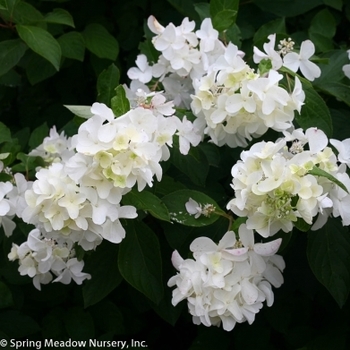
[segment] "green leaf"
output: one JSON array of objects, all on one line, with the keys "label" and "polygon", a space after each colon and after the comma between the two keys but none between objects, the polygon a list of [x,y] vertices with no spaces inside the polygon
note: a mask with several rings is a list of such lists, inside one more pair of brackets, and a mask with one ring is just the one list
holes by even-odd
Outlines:
[{"label": "green leaf", "polygon": [[35,7],[28,3],[23,1],[18,1],[13,8],[12,11],[0,11],[0,13],[4,20],[15,23],[19,24],[30,25],[34,25],[39,23],[43,20],[43,16]]},{"label": "green leaf", "polygon": [[22,41],[18,39],[3,41],[0,44],[0,76],[1,76],[8,72],[12,68],[17,65],[17,64],[23,56],[28,47],[22,42]]},{"label": "green leaf", "polygon": [[210,3],[210,14],[212,19],[213,27],[220,32],[224,31],[230,27],[235,23],[237,15],[238,10],[239,0],[212,0]]},{"label": "green leaf", "polygon": [[343,84],[335,82],[334,83],[330,82],[326,84],[323,84],[317,86],[326,93],[327,93],[333,96],[338,100],[343,102],[350,106],[350,86],[348,85]]},{"label": "green leaf", "polygon": [[125,280],[132,286],[146,296],[152,301],[158,305],[163,297],[162,265],[159,242],[154,232],[147,226],[144,223],[134,220],[127,222],[125,239],[120,244],[119,248],[118,264],[120,272]]},{"label": "green leaf", "polygon": [[155,182],[153,187],[155,193],[161,196],[163,196],[167,194],[176,190],[185,189],[186,187],[185,185],[173,178],[165,174],[160,182]]},{"label": "green leaf", "polygon": [[316,50],[318,52],[324,52],[332,50],[334,48],[332,39],[329,38],[322,35],[318,33],[310,32],[309,35],[310,40],[315,44]]},{"label": "green leaf", "polygon": [[16,28],[21,39],[35,52],[50,62],[55,68],[58,72],[61,58],[61,50],[60,46],[55,38],[47,31],[41,28],[33,26],[21,25],[17,25]]},{"label": "green leaf", "polygon": [[[286,18],[282,17],[266,23],[259,28],[254,35],[253,42],[254,40],[255,45],[261,46],[266,42],[269,35],[274,33],[279,34],[285,35],[286,31],[285,19]],[[278,42],[277,39],[276,42]]]},{"label": "green leaf", "polygon": [[155,48],[150,38],[145,41],[140,43],[138,47],[140,51],[140,53],[145,54],[149,62],[157,63],[159,57],[159,53]]},{"label": "green leaf", "polygon": [[6,284],[1,281],[0,282],[0,309],[12,306],[13,305],[13,301],[12,294],[10,290],[7,286]]},{"label": "green leaf", "polygon": [[[191,226],[198,227],[210,225],[216,221],[220,217],[217,213],[223,214],[224,213],[213,199],[201,192],[197,191],[184,189],[184,190],[175,191],[163,197],[162,200],[167,207],[170,214],[171,221],[182,224],[187,226]],[[207,204],[211,205],[215,208],[215,212],[214,212],[208,216],[201,215],[197,218],[193,215],[191,215],[187,212],[185,204],[189,201],[190,198],[197,202],[202,208]]]},{"label": "green leaf", "polygon": [[130,108],[130,103],[126,96],[126,93],[124,88],[121,84],[115,89],[116,95],[111,100],[111,107],[116,117],[118,117],[125,114],[125,113],[129,112]]},{"label": "green leaf", "polygon": [[340,11],[341,11],[343,4],[343,0],[323,0],[324,4],[328,6],[332,7]]},{"label": "green leaf", "polygon": [[346,192],[349,193],[345,185],[332,175],[323,170],[316,166],[315,166],[307,173],[309,174],[317,176],[324,177],[336,184],[340,187]]},{"label": "green leaf", "polygon": [[42,158],[30,156],[24,153],[20,152],[21,153],[18,153],[16,158],[22,162],[12,167],[12,170],[18,172],[24,172],[28,173],[30,170],[34,170],[41,163],[43,163],[39,160]]},{"label": "green leaf", "polygon": [[62,54],[62,56],[73,59],[83,62],[85,53],[85,43],[83,37],[80,33],[72,31],[68,33],[64,34],[57,39],[58,42],[61,48]]},{"label": "green leaf", "polygon": [[70,26],[74,28],[75,27],[73,19],[70,13],[64,9],[56,8],[51,12],[47,14],[46,14],[44,18],[45,22],[51,23],[62,24]]},{"label": "green leaf", "polygon": [[55,68],[53,67],[51,63],[42,57],[33,52],[29,52],[30,57],[28,60],[26,67],[26,75],[31,85],[34,85],[54,75],[56,72]]},{"label": "green leaf", "polygon": [[115,61],[118,55],[119,51],[119,46],[117,40],[109,33],[105,27],[97,23],[93,23],[88,25],[85,29],[83,33],[82,33],[84,38],[87,49],[100,58],[105,58],[110,60]]},{"label": "green leaf", "polygon": [[103,299],[121,283],[122,278],[118,268],[118,246],[106,241],[104,241],[101,245],[97,247],[96,251],[87,258],[85,258],[85,263],[84,272],[87,272],[91,274],[92,278],[84,282],[83,290],[84,308],[88,307],[97,303]]},{"label": "green leaf", "polygon": [[312,33],[316,33],[323,36],[327,38],[333,38],[336,32],[336,22],[333,16],[329,10],[328,9],[324,9],[320,11],[312,18],[311,24],[309,28],[309,34]]},{"label": "green leaf", "polygon": [[293,223],[294,225],[299,231],[304,232],[308,232],[310,230],[311,226],[311,225],[307,223],[301,218],[297,218],[297,219],[298,220]]},{"label": "green leaf", "polygon": [[344,305],[348,297],[350,289],[350,237],[348,228],[343,227],[339,219],[329,218],[327,222],[319,231],[310,231],[308,234],[308,239],[307,254],[310,266],[317,279],[327,288],[340,307]]},{"label": "green leaf", "polygon": [[201,21],[202,21],[206,18],[210,18],[210,4],[208,3],[204,3],[200,2],[202,3],[194,3],[194,7],[199,16]]},{"label": "green leaf", "polygon": [[33,131],[29,139],[28,144],[31,149],[33,149],[42,144],[44,138],[49,136],[49,130],[48,126],[46,122],[45,121],[42,125],[33,130]]},{"label": "green leaf", "polygon": [[9,12],[11,15],[13,11],[18,2],[22,1],[20,0],[1,0],[0,3],[1,7],[9,11]]},{"label": "green leaf", "polygon": [[259,71],[259,74],[262,75],[268,72],[272,69],[272,63],[270,59],[262,59],[259,63],[258,67]]},{"label": "green leaf", "polygon": [[0,123],[0,143],[7,142],[12,142],[11,133],[10,129],[4,124],[1,121]]},{"label": "green leaf", "polygon": [[119,83],[120,75],[119,69],[112,63],[108,68],[103,71],[98,77],[97,84],[97,100],[100,102],[105,104],[110,107],[112,98],[115,96],[115,90]]},{"label": "green leaf", "polygon": [[194,184],[204,186],[206,181],[207,176],[209,171],[209,164],[207,159],[203,152],[200,148],[196,147],[191,147],[187,155],[185,156],[181,154],[175,142],[174,148],[172,150],[172,155],[173,163],[178,169],[189,177]]},{"label": "green leaf", "polygon": [[349,63],[348,53],[344,50],[334,50],[324,54],[319,57],[322,58],[327,58],[329,63],[325,64],[321,63],[318,64],[321,69],[321,76],[314,81],[314,85],[318,87],[320,85],[326,85],[331,82],[338,82],[344,79],[344,73],[342,69],[344,65]]},{"label": "green leaf", "polygon": [[164,203],[155,195],[148,191],[144,190],[140,192],[136,190],[132,190],[123,196],[123,205],[134,205],[137,209],[146,211],[156,218],[165,221],[170,221],[170,218],[168,210]]},{"label": "green leaf", "polygon": [[91,111],[91,106],[80,106],[68,105],[64,105],[64,107],[65,107],[75,115],[82,118],[87,119],[88,119],[93,116],[93,113]]},{"label": "green leaf", "polygon": [[319,94],[315,91],[313,87],[306,84],[302,83],[305,94],[305,103],[302,107],[300,115],[296,115],[296,120],[299,125],[305,130],[310,127],[316,127],[324,131],[328,137],[331,137],[333,132],[331,115],[328,108],[326,104]]}]

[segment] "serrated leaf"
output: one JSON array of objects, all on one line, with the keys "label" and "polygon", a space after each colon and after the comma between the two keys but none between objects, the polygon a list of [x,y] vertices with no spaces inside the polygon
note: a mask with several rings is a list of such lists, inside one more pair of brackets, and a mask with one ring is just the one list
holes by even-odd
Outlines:
[{"label": "serrated leaf", "polygon": [[61,58],[61,50],[60,46],[55,38],[47,31],[41,28],[33,26],[21,25],[17,25],[16,28],[21,39],[35,52],[50,62],[55,68],[58,72]]},{"label": "serrated leaf", "polygon": [[350,289],[350,237],[348,228],[343,227],[339,219],[329,218],[326,224],[319,231],[309,231],[308,236],[307,256],[310,266],[317,279],[327,288],[340,307],[344,305],[348,297]]},{"label": "serrated leaf", "polygon": [[315,166],[307,173],[309,174],[317,176],[324,177],[336,184],[340,187],[346,192],[349,193],[347,189],[344,184],[332,175],[323,170],[316,166]]},{"label": "serrated leaf", "polygon": [[134,205],[137,209],[146,211],[156,218],[165,221],[170,221],[170,218],[168,210],[164,203],[155,195],[148,191],[144,190],[140,192],[136,190],[132,190],[123,196],[123,205]]},{"label": "serrated leaf", "polygon": [[83,290],[84,308],[88,307],[97,303],[103,299],[121,283],[122,277],[118,268],[118,246],[105,241],[99,246],[98,246],[95,252],[85,260],[86,263],[83,271],[91,274],[92,278],[84,282]]},{"label": "serrated leaf", "polygon": [[105,58],[110,60],[115,61],[118,55],[119,51],[119,45],[116,39],[109,33],[105,27],[101,25],[96,23],[92,23],[87,26],[82,34],[84,38],[87,49],[100,58]]},{"label": "serrated leaf", "polygon": [[51,12],[47,14],[46,14],[44,18],[45,22],[51,23],[62,24],[67,25],[74,28],[75,27],[73,19],[70,13],[64,9],[56,8]]},{"label": "serrated leaf", "polygon": [[128,283],[147,297],[157,305],[163,297],[162,265],[159,242],[154,232],[144,223],[133,220],[128,222],[126,226],[126,236],[120,244],[118,260],[118,264],[120,272],[123,277]]},{"label": "serrated leaf", "polygon": [[19,39],[15,39],[13,40],[8,40],[0,42],[0,76],[1,76],[8,72],[12,68],[17,65],[17,64],[23,56],[28,47]]},{"label": "serrated leaf", "polygon": [[328,108],[326,104],[319,94],[315,91],[313,87],[309,85],[302,82],[303,89],[305,93],[305,103],[302,107],[301,114],[296,116],[296,120],[300,127],[301,127],[305,130],[311,127],[316,127],[319,129],[323,130],[328,137],[331,137],[333,132],[331,115]]},{"label": "serrated leaf", "polygon": [[93,113],[91,111],[91,106],[84,106],[64,105],[64,107],[65,107],[75,115],[82,118],[87,119],[88,119],[93,116]]},{"label": "serrated leaf", "polygon": [[[191,226],[198,227],[210,225],[216,221],[221,216],[217,213],[224,213],[213,199],[201,192],[192,190],[185,189],[183,190],[175,191],[163,197],[162,196],[162,200],[167,207],[169,212],[171,221],[182,224],[187,226]],[[208,204],[211,205],[215,208],[215,212],[214,212],[208,216],[201,215],[196,219],[194,215],[190,215],[186,209],[185,205],[189,200],[191,198],[203,207]]]},{"label": "serrated leaf", "polygon": [[108,68],[101,72],[102,73],[98,76],[97,85],[97,100],[102,103],[106,104],[109,108],[111,105],[111,101],[115,94],[115,90],[119,83],[120,75],[119,69],[112,63]]},{"label": "serrated leaf", "polygon": [[84,60],[85,50],[85,43],[83,37],[80,33],[72,31],[65,34],[64,34],[57,39],[58,42],[61,47],[62,54],[63,56],[68,58],[75,59],[82,62]]},{"label": "serrated leaf", "polygon": [[115,89],[116,95],[111,100],[111,108],[113,111],[115,116],[118,117],[125,114],[125,113],[129,112],[130,108],[130,103],[126,96],[126,93],[124,88],[121,84]]}]

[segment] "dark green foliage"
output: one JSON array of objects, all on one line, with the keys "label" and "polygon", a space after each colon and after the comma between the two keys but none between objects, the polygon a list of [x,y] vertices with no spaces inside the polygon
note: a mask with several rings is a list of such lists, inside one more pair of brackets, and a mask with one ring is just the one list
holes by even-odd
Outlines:
[{"label": "dark green foliage", "polygon": [[[146,342],[148,349],[257,349],[316,349],[348,349],[350,345],[350,305],[348,296],[350,288],[350,231],[334,219],[321,230],[313,232],[305,222],[299,221],[293,234],[277,233],[284,240],[280,252],[286,260],[285,283],[275,291],[275,304],[270,308],[264,307],[252,325],[238,324],[230,334],[221,329],[194,325],[184,301],[175,308],[171,305],[171,291],[166,282],[176,273],[170,261],[172,252],[175,248],[185,257],[194,238],[204,235],[218,241],[228,228],[228,221],[217,214],[197,220],[183,213],[185,200],[190,195],[193,199],[223,208],[232,197],[230,169],[239,156],[239,151],[223,148],[219,151],[210,144],[202,144],[183,157],[175,144],[172,150],[173,164],[165,164],[162,182],[143,192],[132,191],[123,198],[123,205],[133,205],[138,209],[139,219],[126,222],[126,237],[119,246],[105,241],[95,252],[84,253],[85,270],[93,276],[81,286],[56,283],[42,286],[42,292],[35,289],[30,278],[19,276],[17,262],[9,262],[7,257],[12,243],[0,230],[0,339],[65,341],[74,340],[128,341],[130,349],[132,339]],[[322,75],[313,85],[303,82],[307,103],[295,120],[302,127],[317,126],[330,137],[344,139],[350,136],[350,89],[341,67],[350,63],[344,50],[350,47],[350,0],[211,0],[124,0],[0,0],[0,153],[12,153],[2,162],[33,179],[35,168],[41,164],[41,158],[27,156],[28,151],[40,144],[52,125],[72,136],[76,132],[87,110],[75,109],[75,119],[65,106],[89,106],[96,101],[108,104],[118,117],[128,111],[130,107],[122,84],[128,83],[127,70],[134,65],[137,54],[141,51],[152,61],[156,61],[159,53],[152,48],[149,31],[145,32],[147,17],[153,14],[163,26],[172,21],[177,25],[187,16],[198,24],[208,15],[212,16],[215,28],[223,32],[222,38],[232,41],[248,54],[244,57],[252,64],[252,45],[261,47],[270,33],[277,33],[278,40],[290,35],[298,44],[307,37],[314,41]],[[30,229],[28,225],[18,224],[12,240],[20,245]],[[187,226],[170,222],[175,212]],[[237,219],[231,228],[236,230],[245,219]],[[6,174],[2,174],[0,181],[8,181]],[[320,176],[325,176],[319,169],[313,169]]]}]

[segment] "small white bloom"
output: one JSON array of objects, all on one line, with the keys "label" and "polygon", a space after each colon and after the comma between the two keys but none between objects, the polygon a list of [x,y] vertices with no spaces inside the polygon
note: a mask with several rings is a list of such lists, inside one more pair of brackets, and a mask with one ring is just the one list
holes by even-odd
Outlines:
[{"label": "small white bloom", "polygon": [[308,59],[315,53],[315,47],[311,40],[307,40],[302,42],[300,49],[300,53],[291,52],[286,55],[283,60],[283,65],[296,73],[299,68],[301,72],[308,80],[312,81],[316,78],[320,77],[321,71],[319,67]]}]

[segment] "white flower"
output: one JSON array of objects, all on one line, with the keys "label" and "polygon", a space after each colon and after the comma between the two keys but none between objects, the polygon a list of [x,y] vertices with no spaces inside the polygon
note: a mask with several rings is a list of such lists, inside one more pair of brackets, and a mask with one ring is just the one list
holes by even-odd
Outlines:
[{"label": "white flower", "polygon": [[202,136],[197,133],[197,131],[191,121],[187,120],[187,116],[184,116],[182,120],[178,119],[177,120],[177,126],[178,132],[176,133],[179,137],[180,150],[181,154],[187,155],[189,151],[190,147],[190,145],[195,146],[197,146],[201,140]]},{"label": "white flower", "polygon": [[350,138],[341,141],[334,139],[330,139],[330,143],[335,147],[338,152],[338,157],[337,155],[339,162],[346,164],[350,169]]},{"label": "white flower", "polygon": [[286,55],[283,60],[283,65],[288,68],[296,73],[299,68],[301,72],[308,80],[312,81],[317,78],[321,75],[321,71],[319,67],[314,63],[308,60],[315,53],[315,49],[314,44],[309,40],[307,40],[302,42],[300,49],[300,53],[291,52]]},{"label": "white flower", "polygon": [[[349,78],[350,80],[350,64],[347,64],[342,67],[342,71],[344,72],[345,76]],[[347,50],[348,56],[350,60],[350,50]]]},{"label": "white flower", "polygon": [[200,29],[196,31],[196,34],[199,39],[201,39],[200,44],[201,51],[205,52],[209,52],[213,50],[215,46],[215,44],[218,39],[218,31],[213,28],[212,23],[210,18],[205,18],[202,22]]},{"label": "white flower", "polygon": [[263,52],[256,47],[254,47],[254,52],[253,59],[255,63],[259,63],[260,61],[264,59],[268,59],[271,61],[272,65],[272,69],[277,70],[282,67],[282,59],[279,53],[275,51],[274,47],[275,49],[276,34],[272,34],[268,36],[269,42],[270,43],[264,43],[263,47],[266,53]]},{"label": "white flower", "polygon": [[135,67],[130,68],[127,72],[128,77],[133,80],[138,80],[143,83],[147,83],[151,81],[152,77],[152,67],[150,67],[148,63],[147,58],[144,54],[141,54],[137,56],[136,62],[137,68]]}]

